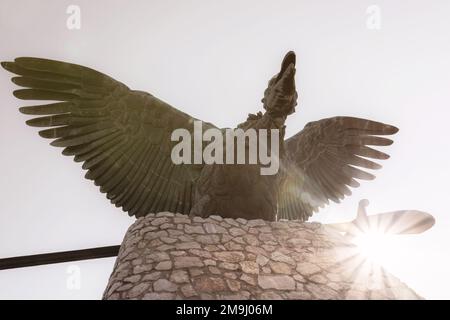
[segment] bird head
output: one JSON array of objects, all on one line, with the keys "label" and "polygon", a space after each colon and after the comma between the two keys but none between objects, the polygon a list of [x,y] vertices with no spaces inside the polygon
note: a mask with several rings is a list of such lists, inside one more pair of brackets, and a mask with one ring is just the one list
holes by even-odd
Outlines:
[{"label": "bird head", "polygon": [[296,57],[294,51],[289,51],[285,56],[282,63],[280,72],[269,81],[268,86],[264,93],[264,97],[262,100],[264,107],[271,116],[278,117],[283,117],[293,113],[297,104],[298,95],[295,86],[295,70]]}]

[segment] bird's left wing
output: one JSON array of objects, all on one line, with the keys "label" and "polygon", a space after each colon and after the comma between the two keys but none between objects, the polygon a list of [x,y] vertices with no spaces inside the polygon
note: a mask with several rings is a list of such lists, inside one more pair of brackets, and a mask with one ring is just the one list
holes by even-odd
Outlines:
[{"label": "bird's left wing", "polygon": [[332,117],[307,124],[303,130],[285,141],[286,158],[281,163],[282,174],[286,177],[279,190],[278,211],[278,218],[307,220],[312,214],[331,200],[338,203],[346,196],[351,195],[350,187],[359,187],[359,182],[354,179],[373,180],[375,176],[359,168],[378,169],[382,166],[366,158],[379,160],[388,159],[389,155],[369,147],[369,145],[378,146],[386,146],[392,144],[392,140],[379,136],[394,134],[399,130],[393,126],[369,120],[351,117]]},{"label": "bird's left wing", "polygon": [[[12,62],[2,62],[2,66],[9,71],[18,75],[11,80],[16,84],[26,88],[14,91],[15,97],[26,100],[49,100],[58,102],[34,106],[28,106],[20,108],[21,113],[40,116],[29,120],[26,124],[37,127],[51,127],[39,132],[42,137],[53,139],[52,145],[64,148],[63,155],[74,155],[74,161],[83,162],[83,169],[87,169],[86,178],[93,180],[114,204],[135,217],[144,216],[150,212],[167,211],[178,212],[188,214],[191,207],[192,186],[200,171],[202,165],[175,165],[171,160],[171,134],[175,129],[182,128],[192,132],[194,118],[178,110],[148,93],[132,90],[123,84],[104,74],[86,67],[64,62],[37,58],[21,57]],[[213,125],[204,123],[208,128]]]}]

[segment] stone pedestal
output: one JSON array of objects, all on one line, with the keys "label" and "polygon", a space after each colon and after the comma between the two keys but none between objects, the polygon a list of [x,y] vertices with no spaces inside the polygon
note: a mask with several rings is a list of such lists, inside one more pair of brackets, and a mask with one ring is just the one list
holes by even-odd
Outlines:
[{"label": "stone pedestal", "polygon": [[103,298],[108,299],[378,299],[420,299],[417,294],[382,268],[365,259],[354,246],[340,235],[317,223],[302,223],[294,221],[268,222],[262,220],[224,219],[218,216],[212,216],[206,219],[164,212],[139,219],[128,229]]}]

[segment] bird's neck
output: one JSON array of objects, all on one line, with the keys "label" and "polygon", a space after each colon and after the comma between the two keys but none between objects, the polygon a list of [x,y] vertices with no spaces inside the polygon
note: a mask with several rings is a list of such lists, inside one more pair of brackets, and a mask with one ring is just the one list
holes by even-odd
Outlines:
[{"label": "bird's neck", "polygon": [[286,116],[271,116],[267,111],[264,115],[264,117],[268,117],[273,124],[274,124],[276,128],[281,129],[285,127],[285,125],[284,125],[287,118]]},{"label": "bird's neck", "polygon": [[265,111],[264,115],[261,111],[256,114],[250,114],[245,122],[238,125],[239,128],[246,129],[252,128],[255,129],[280,129],[280,131],[284,132],[286,116],[274,116]]}]

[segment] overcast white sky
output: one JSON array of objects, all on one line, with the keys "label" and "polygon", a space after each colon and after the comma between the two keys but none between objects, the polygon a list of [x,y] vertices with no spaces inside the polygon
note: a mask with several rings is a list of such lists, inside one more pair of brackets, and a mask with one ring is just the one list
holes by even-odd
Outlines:
[{"label": "overcast white sky", "polygon": [[[436,227],[421,235],[400,238],[391,245],[392,254],[385,267],[426,298],[450,298],[450,252],[448,245],[450,238],[449,170],[450,64],[450,2],[445,0],[417,1],[316,0],[312,1],[205,1],[50,1],[0,0],[0,60],[10,60],[17,56],[34,56],[68,61],[92,67],[108,74],[133,88],[148,91],[186,112],[194,116],[222,127],[232,126],[246,119],[247,113],[261,110],[260,100],[268,79],[278,70],[282,57],[288,49],[297,52],[297,84],[300,97],[298,110],[287,121],[289,135],[296,133],[309,121],[336,115],[351,115],[391,123],[401,128],[393,146],[386,149],[392,156],[378,173],[376,181],[365,183],[340,205],[333,205],[313,218],[320,222],[349,220],[354,217],[358,201],[362,198],[370,199],[369,213],[374,213],[401,209],[418,209],[432,213],[437,219]],[[84,179],[81,167],[37,135],[37,130],[23,124],[27,117],[18,112],[17,107],[24,104],[12,96],[13,85],[8,73],[0,71],[0,171],[0,257],[12,256],[120,244],[126,230],[133,220],[111,205],[90,181]],[[111,259],[0,271],[0,298],[99,299],[115,261]],[[66,9],[71,3],[81,7],[81,30],[68,30]],[[381,10],[381,30],[371,30],[366,27],[366,8],[377,4]],[[81,269],[81,289],[67,288],[68,268],[73,264]]]}]

